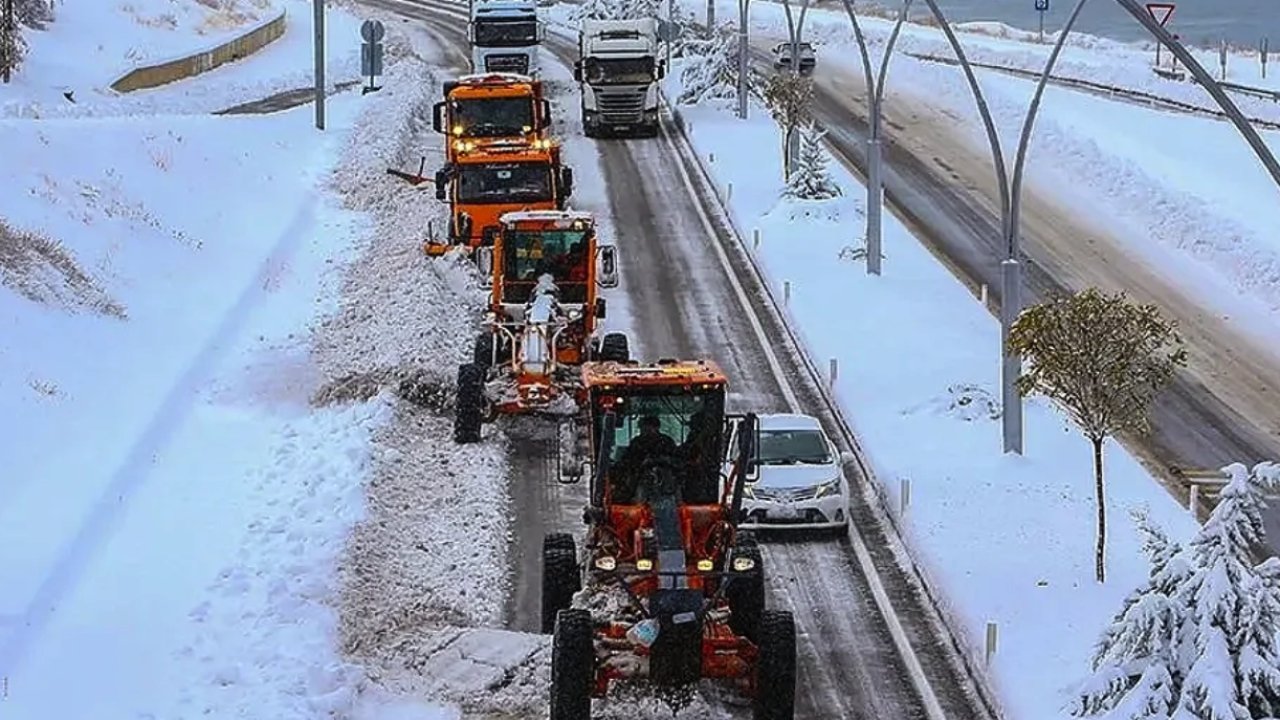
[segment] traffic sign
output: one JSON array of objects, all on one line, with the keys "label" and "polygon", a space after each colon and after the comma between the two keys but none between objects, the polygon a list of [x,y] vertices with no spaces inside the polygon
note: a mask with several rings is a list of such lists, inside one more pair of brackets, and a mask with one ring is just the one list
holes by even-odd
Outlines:
[{"label": "traffic sign", "polygon": [[660,42],[671,42],[679,38],[681,29],[679,24],[659,18],[658,17],[657,37]]},{"label": "traffic sign", "polygon": [[385,28],[382,22],[378,20],[365,20],[362,24],[360,32],[362,37],[366,42],[375,43],[379,42],[385,37]]},{"label": "traffic sign", "polygon": [[1150,2],[1145,5],[1147,11],[1162,27],[1165,26],[1174,13],[1176,7],[1175,3],[1161,2]]},{"label": "traffic sign", "polygon": [[1041,12],[1045,12],[1049,10],[1049,0],[1035,0],[1034,5],[1034,10]]}]

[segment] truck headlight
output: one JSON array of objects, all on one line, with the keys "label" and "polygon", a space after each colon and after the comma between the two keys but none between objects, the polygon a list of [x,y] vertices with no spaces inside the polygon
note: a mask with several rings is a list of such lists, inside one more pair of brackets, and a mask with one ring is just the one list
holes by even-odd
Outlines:
[{"label": "truck headlight", "polygon": [[636,560],[636,570],[647,572],[653,570],[653,559],[641,558]]},{"label": "truck headlight", "polygon": [[820,498],[832,495],[838,495],[842,493],[841,482],[839,477],[828,482],[818,486],[815,493],[815,498]]},{"label": "truck headlight", "polygon": [[696,566],[698,571],[703,572],[711,572],[714,568],[714,562],[709,559],[702,559],[697,561]]},{"label": "truck headlight", "polygon": [[597,569],[604,571],[612,571],[616,569],[617,563],[616,559],[612,556],[603,556],[596,558],[594,564]]},{"label": "truck headlight", "polygon": [[735,557],[732,562],[732,567],[735,572],[745,572],[754,569],[756,564],[754,558],[744,556],[742,557]]}]

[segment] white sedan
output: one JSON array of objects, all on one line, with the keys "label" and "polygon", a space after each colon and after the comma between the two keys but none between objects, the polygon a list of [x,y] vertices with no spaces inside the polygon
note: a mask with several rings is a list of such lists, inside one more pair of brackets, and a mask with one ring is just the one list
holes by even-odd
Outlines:
[{"label": "white sedan", "polygon": [[847,500],[850,489],[841,467],[841,455],[827,436],[816,418],[798,414],[771,414],[759,416],[759,478],[744,487],[743,509],[747,515],[741,526],[745,528],[770,528],[804,530],[843,528],[847,526]]}]

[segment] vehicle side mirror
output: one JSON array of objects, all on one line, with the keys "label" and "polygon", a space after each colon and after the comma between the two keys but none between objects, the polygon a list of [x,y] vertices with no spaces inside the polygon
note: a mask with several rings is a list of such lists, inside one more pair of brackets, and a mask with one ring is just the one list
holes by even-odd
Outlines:
[{"label": "vehicle side mirror", "polygon": [[562,197],[566,198],[572,195],[573,188],[573,172],[571,167],[562,167],[560,172],[561,176]]},{"label": "vehicle side mirror", "polygon": [[578,60],[574,62],[573,73],[574,80],[578,82],[583,82],[583,74],[582,61]]},{"label": "vehicle side mirror", "polygon": [[437,200],[443,201],[447,199],[448,172],[444,169],[436,171],[435,178],[435,192]]},{"label": "vehicle side mirror", "polygon": [[447,129],[445,126],[445,112],[446,102],[442,101],[434,104],[433,109],[433,124],[434,130],[438,133],[447,133]]},{"label": "vehicle side mirror", "polygon": [[539,129],[544,129],[550,127],[552,120],[550,100],[544,99],[540,101],[541,115],[539,125]]},{"label": "vehicle side mirror", "polygon": [[658,80],[664,79],[666,75],[666,70],[667,70],[665,61],[659,61],[657,68],[657,72],[656,76]]},{"label": "vehicle side mirror", "polygon": [[606,318],[607,312],[607,304],[605,298],[597,298],[595,304],[595,318],[598,320],[602,320]]},{"label": "vehicle side mirror", "polygon": [[500,229],[496,226],[488,226],[482,232],[482,245],[491,248],[495,245],[496,239]]},{"label": "vehicle side mirror", "polygon": [[600,268],[596,284],[603,288],[616,288],[619,283],[619,277],[617,265],[616,247],[609,245],[599,247]]},{"label": "vehicle side mirror", "polygon": [[491,276],[493,268],[493,247],[480,247],[475,249],[475,261],[480,272],[486,279]]}]

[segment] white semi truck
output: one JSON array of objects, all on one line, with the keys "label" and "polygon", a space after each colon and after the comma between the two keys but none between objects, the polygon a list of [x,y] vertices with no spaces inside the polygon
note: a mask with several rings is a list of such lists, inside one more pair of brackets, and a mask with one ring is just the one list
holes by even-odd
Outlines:
[{"label": "white semi truck", "polygon": [[630,133],[653,137],[658,134],[658,83],[665,75],[665,63],[658,59],[658,28],[656,18],[629,20],[583,20],[579,37],[579,58],[575,64],[574,74],[580,85],[582,101],[582,119],[586,135],[591,138],[607,133]]},{"label": "white semi truck", "polygon": [[474,3],[468,33],[472,48],[473,69],[477,73],[503,72],[537,76],[537,49],[545,34],[538,20],[536,0],[482,0]]}]

